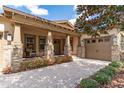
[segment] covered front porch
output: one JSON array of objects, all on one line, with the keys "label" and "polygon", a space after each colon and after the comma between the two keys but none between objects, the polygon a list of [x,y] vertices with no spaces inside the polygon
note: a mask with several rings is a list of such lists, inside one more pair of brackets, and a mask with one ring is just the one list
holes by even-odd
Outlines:
[{"label": "covered front porch", "polygon": [[[36,27],[22,24],[21,25],[17,24],[19,25],[15,25],[15,28],[18,28],[18,31],[14,31],[14,35],[16,38],[15,37],[15,42],[20,42],[22,46],[23,52],[22,50],[23,54],[22,53],[23,58],[24,58],[41,57],[46,56],[51,52],[50,56],[51,55],[77,55],[78,41],[78,36],[66,34],[64,33],[52,31],[45,29],[41,29]],[[46,49],[50,46],[53,49]],[[17,36],[19,37],[16,37]]]}]

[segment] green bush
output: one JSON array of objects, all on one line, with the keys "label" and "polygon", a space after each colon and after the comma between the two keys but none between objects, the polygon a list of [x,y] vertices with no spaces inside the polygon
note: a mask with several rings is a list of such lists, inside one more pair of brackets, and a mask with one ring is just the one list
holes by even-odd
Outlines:
[{"label": "green bush", "polygon": [[98,87],[99,84],[96,80],[92,79],[85,79],[80,82],[80,86],[84,88],[94,88]]},{"label": "green bush", "polygon": [[105,74],[110,76],[113,77],[114,77],[114,73],[111,69],[107,68],[105,68],[101,70],[99,71],[105,73]]},{"label": "green bush", "polygon": [[106,74],[102,72],[98,72],[95,76],[94,78],[98,83],[103,84],[107,84],[111,82],[112,80],[111,76]]},{"label": "green bush", "polygon": [[111,63],[110,66],[112,66],[116,68],[119,68],[123,66],[123,63],[121,62],[117,62],[115,61]]},{"label": "green bush", "polygon": [[112,71],[114,75],[119,71],[119,69],[115,67],[108,65],[110,66],[108,66],[103,69],[106,69]]}]

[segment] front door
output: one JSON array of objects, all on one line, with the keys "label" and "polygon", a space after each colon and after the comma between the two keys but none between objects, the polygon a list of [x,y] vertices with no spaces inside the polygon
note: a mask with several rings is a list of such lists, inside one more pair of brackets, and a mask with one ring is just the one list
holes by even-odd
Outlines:
[{"label": "front door", "polygon": [[60,48],[61,50],[60,46],[61,48],[60,43],[60,39],[54,39],[54,51],[55,55],[60,55],[61,53]]}]

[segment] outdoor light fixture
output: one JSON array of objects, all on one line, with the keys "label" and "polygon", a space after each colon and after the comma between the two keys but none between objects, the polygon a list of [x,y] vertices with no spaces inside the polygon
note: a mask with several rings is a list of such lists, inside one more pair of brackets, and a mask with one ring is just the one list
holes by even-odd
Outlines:
[{"label": "outdoor light fixture", "polygon": [[12,41],[12,35],[8,33],[7,36],[7,41]]}]

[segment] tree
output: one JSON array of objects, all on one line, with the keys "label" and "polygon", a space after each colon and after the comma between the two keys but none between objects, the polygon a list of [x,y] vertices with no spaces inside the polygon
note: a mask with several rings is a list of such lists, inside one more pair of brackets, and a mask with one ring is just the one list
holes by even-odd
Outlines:
[{"label": "tree", "polygon": [[102,34],[107,34],[108,32],[108,30],[110,30],[116,26],[118,26],[116,25],[122,26],[120,27],[124,29],[124,24],[120,24],[122,23],[120,19],[120,18],[122,14],[122,10],[123,12],[124,8],[123,6],[107,5],[100,5],[102,6],[96,5],[78,5],[76,11],[77,11],[77,15],[79,16],[76,21],[75,25],[75,29],[80,32],[85,33],[92,36],[92,37],[96,37],[101,35]]}]

